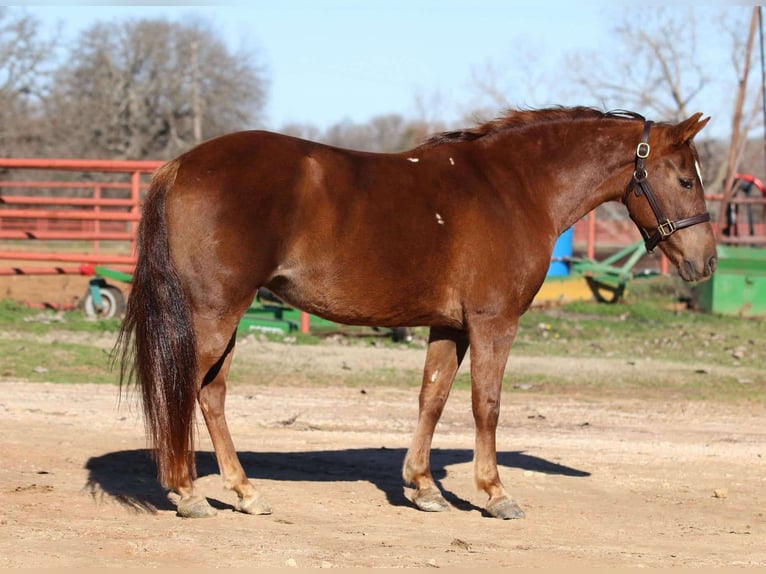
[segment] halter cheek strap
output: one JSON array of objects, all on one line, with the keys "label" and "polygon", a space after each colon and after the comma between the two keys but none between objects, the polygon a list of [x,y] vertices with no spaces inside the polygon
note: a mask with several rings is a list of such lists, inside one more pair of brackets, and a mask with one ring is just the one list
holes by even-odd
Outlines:
[{"label": "halter cheek strap", "polygon": [[653,122],[645,121],[641,140],[636,149],[635,168],[630,186],[626,191],[623,197],[623,203],[627,204],[627,200],[632,190],[636,197],[645,196],[657,220],[657,227],[654,231],[650,232],[641,226],[638,226],[644,238],[646,250],[651,253],[658,244],[669,237],[678,230],[709,221],[710,213],[698,214],[690,217],[673,220],[666,217],[648,180],[648,175],[645,165],[651,150],[649,143],[649,135]]}]

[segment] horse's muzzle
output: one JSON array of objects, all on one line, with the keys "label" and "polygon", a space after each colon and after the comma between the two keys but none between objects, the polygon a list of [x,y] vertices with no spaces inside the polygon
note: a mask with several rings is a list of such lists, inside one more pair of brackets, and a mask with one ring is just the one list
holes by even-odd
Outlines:
[{"label": "horse's muzzle", "polygon": [[707,257],[704,264],[700,270],[690,259],[684,259],[682,263],[678,266],[679,273],[683,280],[688,281],[696,281],[708,279],[716,270],[718,261],[716,254]]}]

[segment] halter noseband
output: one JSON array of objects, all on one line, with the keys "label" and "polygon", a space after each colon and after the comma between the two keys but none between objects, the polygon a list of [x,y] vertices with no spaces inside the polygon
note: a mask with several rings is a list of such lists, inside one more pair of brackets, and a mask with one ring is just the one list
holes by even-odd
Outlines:
[{"label": "halter noseband", "polygon": [[711,217],[709,213],[700,214],[685,218],[672,220],[666,217],[658,202],[655,194],[648,180],[648,176],[645,164],[650,152],[649,135],[653,122],[645,119],[642,138],[636,149],[635,168],[630,186],[626,191],[623,197],[623,203],[627,204],[628,196],[632,190],[637,198],[642,195],[646,197],[657,220],[658,227],[651,233],[639,225],[639,229],[644,239],[647,252],[651,253],[660,242],[665,240],[678,230],[709,221]]}]

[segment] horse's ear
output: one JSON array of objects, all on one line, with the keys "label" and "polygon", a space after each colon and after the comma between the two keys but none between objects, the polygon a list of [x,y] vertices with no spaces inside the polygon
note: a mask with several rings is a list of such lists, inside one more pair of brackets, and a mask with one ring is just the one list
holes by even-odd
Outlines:
[{"label": "horse's ear", "polygon": [[684,144],[688,142],[700,131],[704,128],[711,118],[707,116],[704,120],[700,120],[703,114],[699,112],[679,123],[671,128],[670,136],[672,141],[679,144]]}]

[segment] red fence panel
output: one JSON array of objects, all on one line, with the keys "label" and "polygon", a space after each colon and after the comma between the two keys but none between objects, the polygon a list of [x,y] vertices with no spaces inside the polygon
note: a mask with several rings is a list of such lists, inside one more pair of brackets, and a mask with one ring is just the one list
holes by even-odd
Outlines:
[{"label": "red fence panel", "polygon": [[[140,214],[142,196],[147,189],[150,176],[164,162],[57,159],[0,158],[0,274],[78,274],[90,272],[92,264],[110,265],[123,270],[132,270],[135,263],[135,233]],[[40,266],[39,262],[57,263],[51,267]]]}]

